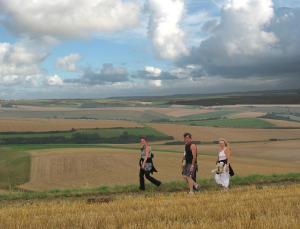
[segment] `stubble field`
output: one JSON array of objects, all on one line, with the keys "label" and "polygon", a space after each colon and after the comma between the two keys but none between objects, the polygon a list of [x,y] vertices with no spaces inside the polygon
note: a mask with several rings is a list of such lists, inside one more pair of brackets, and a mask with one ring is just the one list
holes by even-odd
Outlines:
[{"label": "stubble field", "polygon": [[189,196],[185,193],[146,195],[120,196],[110,199],[108,203],[94,202],[90,203],[83,199],[71,200],[34,201],[19,203],[1,204],[0,211],[0,219],[1,227],[9,229],[16,228],[30,228],[34,229],[39,228],[87,228],[91,229],[96,228],[180,228],[184,227],[195,228],[259,228],[263,229],[284,228],[294,229],[298,228],[300,207],[299,202],[300,188],[298,184],[286,187],[282,186],[276,187],[268,187],[257,189],[254,187],[230,190],[229,192],[206,192],[198,193],[193,196]]}]

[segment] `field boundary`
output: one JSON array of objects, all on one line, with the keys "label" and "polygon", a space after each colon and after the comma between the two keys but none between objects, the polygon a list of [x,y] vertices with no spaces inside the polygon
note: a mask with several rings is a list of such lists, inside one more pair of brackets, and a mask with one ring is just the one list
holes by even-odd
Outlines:
[{"label": "field boundary", "polygon": [[[49,191],[41,192],[37,192],[19,189],[10,192],[0,193],[0,201],[28,200],[41,199],[50,199],[73,198],[80,198],[94,196],[106,196],[126,194],[157,194],[177,192],[188,191],[185,182],[181,181],[175,181],[173,182],[164,183],[161,187],[157,189],[151,185],[147,185],[145,192],[140,192],[137,185],[129,184],[131,185],[116,186],[110,187],[106,186],[102,186],[97,188],[65,189],[57,189]],[[259,190],[265,186],[274,185],[281,185],[300,184],[300,173],[288,173],[286,174],[260,175],[259,174],[242,177],[238,176],[234,176],[231,181],[230,188],[238,188],[244,186],[256,186]],[[212,191],[221,190],[221,188],[216,185],[213,179],[202,179],[198,180],[201,185],[201,191]]]}]

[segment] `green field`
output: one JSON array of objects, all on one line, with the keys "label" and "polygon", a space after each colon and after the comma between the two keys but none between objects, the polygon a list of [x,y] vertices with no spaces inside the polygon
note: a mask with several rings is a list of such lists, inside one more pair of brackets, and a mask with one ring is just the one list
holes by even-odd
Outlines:
[{"label": "green field", "polygon": [[19,185],[29,181],[30,171],[30,155],[22,149],[18,149],[9,147],[1,147],[0,150],[0,189],[12,189]]},{"label": "green field", "polygon": [[40,110],[38,111],[22,110],[18,110],[18,113],[14,110],[4,110],[0,112],[0,118],[44,118],[67,119],[86,119],[109,120],[124,120],[131,121],[148,122],[160,120],[168,120],[169,116],[159,113],[151,111],[135,111],[133,107],[133,110],[116,110],[118,111],[110,110],[88,110],[80,109],[69,111],[44,111]]},{"label": "green field", "polygon": [[155,141],[160,140],[170,140],[173,138],[166,135],[152,128],[147,127],[143,128],[107,128],[87,129],[83,129],[67,131],[40,132],[18,132],[0,133],[0,144],[48,144],[53,143],[57,144],[70,143],[134,143],[138,142],[141,136],[147,136],[151,140]]},{"label": "green field", "polygon": [[189,123],[190,125],[201,126],[219,127],[223,127],[242,128],[270,128],[275,127],[274,125],[264,120],[253,118],[247,118],[229,119],[225,118],[223,119],[209,120],[197,121],[193,121]]},{"label": "green field", "polygon": [[172,120],[175,121],[196,121],[200,120],[215,119],[221,119],[229,115],[236,113],[236,111],[230,110],[221,110],[219,111],[215,111],[207,113],[185,116],[175,119]]}]

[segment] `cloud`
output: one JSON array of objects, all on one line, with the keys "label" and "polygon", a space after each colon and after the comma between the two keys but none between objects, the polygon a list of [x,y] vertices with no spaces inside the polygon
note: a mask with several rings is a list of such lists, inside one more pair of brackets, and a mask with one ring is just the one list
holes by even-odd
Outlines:
[{"label": "cloud", "polygon": [[78,69],[76,63],[77,62],[81,59],[81,56],[78,54],[70,54],[70,55],[60,58],[57,59],[56,65],[57,67],[62,69],[66,71],[72,72],[76,72]]},{"label": "cloud", "polygon": [[21,0],[0,0],[0,14],[5,15],[1,17],[0,23],[8,29],[16,34],[27,35],[33,38],[39,37],[50,40],[57,39],[63,39],[89,37],[98,33],[109,33],[137,26],[139,22],[140,6],[136,1],[110,0],[42,0],[44,1],[28,0],[25,1]]},{"label": "cloud", "polygon": [[[174,74],[173,74],[170,72],[161,70],[161,69],[156,67],[150,66],[145,66],[143,70],[136,71],[138,72],[134,74],[131,77],[135,79],[139,79],[148,81],[154,83],[155,86],[160,85],[161,87],[162,81],[165,81],[176,80],[179,78]],[[155,82],[152,82],[153,81]]]},{"label": "cloud", "polygon": [[178,61],[178,66],[183,66],[192,64],[202,66],[200,77],[204,74],[212,76],[220,76],[232,78],[259,77],[293,77],[300,74],[300,30],[297,23],[300,19],[300,12],[298,8],[280,8],[275,10],[271,0],[230,0],[223,6],[219,24],[210,29],[211,32],[210,37],[205,40],[198,46],[192,48],[189,56],[185,57]]},{"label": "cloud", "polygon": [[185,11],[184,4],[184,0],[149,0],[147,5],[150,13],[150,18],[149,22],[148,31],[149,35],[156,53],[159,57],[167,59],[175,59],[179,57],[188,53],[188,50],[184,42],[184,38],[185,36],[184,32],[180,27],[180,23],[183,17]]},{"label": "cloud", "polygon": [[62,86],[64,83],[63,79],[57,75],[56,75],[49,77],[47,80],[47,84],[50,86]]},{"label": "cloud", "polygon": [[79,78],[67,79],[66,78],[65,83],[73,83],[91,85],[111,84],[116,83],[128,81],[128,72],[126,68],[122,67],[116,67],[112,65],[114,64],[107,63],[109,64],[104,64],[100,70],[98,71],[88,68],[84,70],[83,69],[83,74]]},{"label": "cloud", "polygon": [[36,85],[41,77],[43,71],[40,66],[48,54],[40,51],[42,50],[38,50],[28,47],[21,43],[17,43],[13,44],[9,43],[0,43],[0,80],[1,84],[7,85],[24,84],[29,84]]},{"label": "cloud", "polygon": [[144,72],[150,74],[148,75],[156,76],[157,76],[157,77],[161,75],[162,71],[160,68],[158,68],[150,66],[145,66],[144,71]]}]

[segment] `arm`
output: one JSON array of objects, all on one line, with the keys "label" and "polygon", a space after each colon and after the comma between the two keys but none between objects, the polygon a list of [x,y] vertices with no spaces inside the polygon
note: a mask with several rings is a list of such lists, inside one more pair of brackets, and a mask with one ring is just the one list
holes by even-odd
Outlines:
[{"label": "arm", "polygon": [[194,169],[196,163],[197,157],[197,148],[195,144],[192,144],[191,147],[193,157],[192,164],[192,168],[190,169]]},{"label": "arm", "polygon": [[227,149],[226,147],[225,154],[227,158],[227,164],[230,164],[231,156],[231,151],[228,147]]}]

